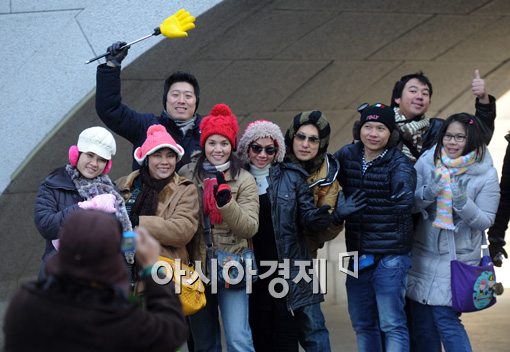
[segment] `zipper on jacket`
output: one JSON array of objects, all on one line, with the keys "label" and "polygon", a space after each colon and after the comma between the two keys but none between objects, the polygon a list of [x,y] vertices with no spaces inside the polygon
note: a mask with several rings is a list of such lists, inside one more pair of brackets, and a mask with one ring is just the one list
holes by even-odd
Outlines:
[{"label": "zipper on jacket", "polygon": [[[269,196],[270,203],[272,214],[272,220],[274,220],[273,216],[277,216],[276,223],[280,221],[278,213],[276,210],[276,206],[277,202],[276,203],[277,194],[279,193],[278,184],[275,183],[272,177],[271,172],[269,175],[269,185],[274,185],[275,189],[273,193],[273,187],[269,187],[267,188]],[[289,288],[289,292],[286,298],[286,305],[289,312],[294,316],[294,312],[290,304],[290,285]],[[276,243],[276,237],[275,240],[276,248],[278,259],[280,262],[281,255],[278,243]],[[279,169],[280,179],[284,175],[281,169],[283,165],[280,165],[280,171]],[[274,231],[274,225],[275,221],[273,221],[273,233]]]}]

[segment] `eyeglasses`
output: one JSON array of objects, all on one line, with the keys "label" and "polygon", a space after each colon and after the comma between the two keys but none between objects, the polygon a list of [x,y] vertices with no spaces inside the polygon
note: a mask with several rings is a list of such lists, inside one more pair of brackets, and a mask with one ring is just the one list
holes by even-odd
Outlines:
[{"label": "eyeglasses", "polygon": [[320,142],[320,138],[316,136],[308,136],[304,134],[300,133],[296,133],[295,136],[298,140],[303,142],[304,141],[308,139],[308,142],[312,144],[317,144]]},{"label": "eyeglasses", "polygon": [[444,135],[443,139],[447,141],[451,141],[452,139],[452,138],[457,142],[462,142],[466,140],[467,136],[462,134],[457,134],[455,135],[449,134],[448,133]]},{"label": "eyeglasses", "polygon": [[274,155],[277,151],[278,150],[277,148],[273,146],[269,146],[263,147],[259,145],[255,144],[251,144],[250,147],[250,148],[255,154],[259,154],[264,150],[267,155]]}]

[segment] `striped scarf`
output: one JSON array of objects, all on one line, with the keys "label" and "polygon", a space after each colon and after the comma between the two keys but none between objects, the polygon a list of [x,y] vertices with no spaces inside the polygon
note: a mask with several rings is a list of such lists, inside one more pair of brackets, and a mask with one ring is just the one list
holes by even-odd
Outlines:
[{"label": "striped scarf", "polygon": [[[429,128],[430,124],[430,119],[423,114],[423,117],[414,121],[410,122],[408,120],[400,111],[399,107],[394,107],[395,119],[397,126],[401,132],[403,136],[409,136],[413,145],[419,153],[421,153],[422,147],[422,135]],[[402,145],[402,152],[413,162],[417,161],[412,153],[406,145]]]},{"label": "striped scarf", "polygon": [[452,178],[460,175],[466,172],[469,166],[475,163],[477,159],[476,151],[473,151],[467,154],[454,159],[449,158],[446,153],[443,147],[441,153],[441,161],[436,163],[436,167],[435,171],[436,175],[441,175],[441,181],[444,186],[437,198],[436,216],[432,225],[437,228],[443,229],[454,230],[455,227],[453,221],[453,200],[451,186]]}]

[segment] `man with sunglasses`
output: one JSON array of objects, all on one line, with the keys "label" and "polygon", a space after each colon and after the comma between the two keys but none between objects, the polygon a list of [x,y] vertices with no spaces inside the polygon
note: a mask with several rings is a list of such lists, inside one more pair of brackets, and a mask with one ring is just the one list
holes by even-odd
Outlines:
[{"label": "man with sunglasses", "polygon": [[[295,116],[291,125],[286,132],[285,141],[287,149],[286,160],[293,162],[299,165],[309,173],[307,180],[309,186],[312,191],[315,205],[318,207],[325,205],[329,205],[331,209],[335,208],[340,188],[338,181],[336,180],[339,168],[338,162],[331,154],[327,153],[331,129],[328,121],[325,115],[320,111],[305,111]],[[323,247],[325,242],[333,239],[339,234],[343,227],[332,223],[326,230],[319,233],[305,233],[308,246],[312,258],[316,258],[318,249]]]},{"label": "man with sunglasses", "polygon": [[[287,150],[285,161],[298,165],[308,173],[307,182],[313,195],[314,203],[317,207],[328,206],[333,209],[331,226],[322,231],[304,232],[311,258],[316,258],[318,249],[323,247],[324,243],[335,238],[343,228],[342,224],[334,222],[338,210],[336,206],[340,187],[336,179],[339,169],[338,161],[327,151],[331,129],[325,115],[320,111],[308,111],[300,113],[294,117],[291,125],[285,133],[285,142]],[[329,351],[329,333],[324,323],[324,318],[319,303],[304,307],[299,324],[301,328],[299,338],[302,346],[311,345],[319,346],[321,351]]]}]

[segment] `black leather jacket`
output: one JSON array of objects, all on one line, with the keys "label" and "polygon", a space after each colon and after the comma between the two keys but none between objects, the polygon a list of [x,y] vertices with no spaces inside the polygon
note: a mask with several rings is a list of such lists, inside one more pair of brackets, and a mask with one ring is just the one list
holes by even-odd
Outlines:
[{"label": "black leather jacket", "polygon": [[272,219],[279,262],[283,262],[284,258],[290,260],[290,276],[287,280],[289,287],[289,292],[287,296],[287,307],[291,311],[305,306],[323,301],[323,295],[319,293],[313,294],[313,281],[307,282],[302,279],[297,284],[292,281],[299,273],[299,267],[293,263],[298,260],[312,261],[303,233],[305,227],[311,229],[314,225],[310,218],[318,209],[314,206],[312,194],[306,181],[307,172],[296,164],[290,163],[279,163],[271,167],[269,175],[269,182],[268,193],[270,198]]}]

